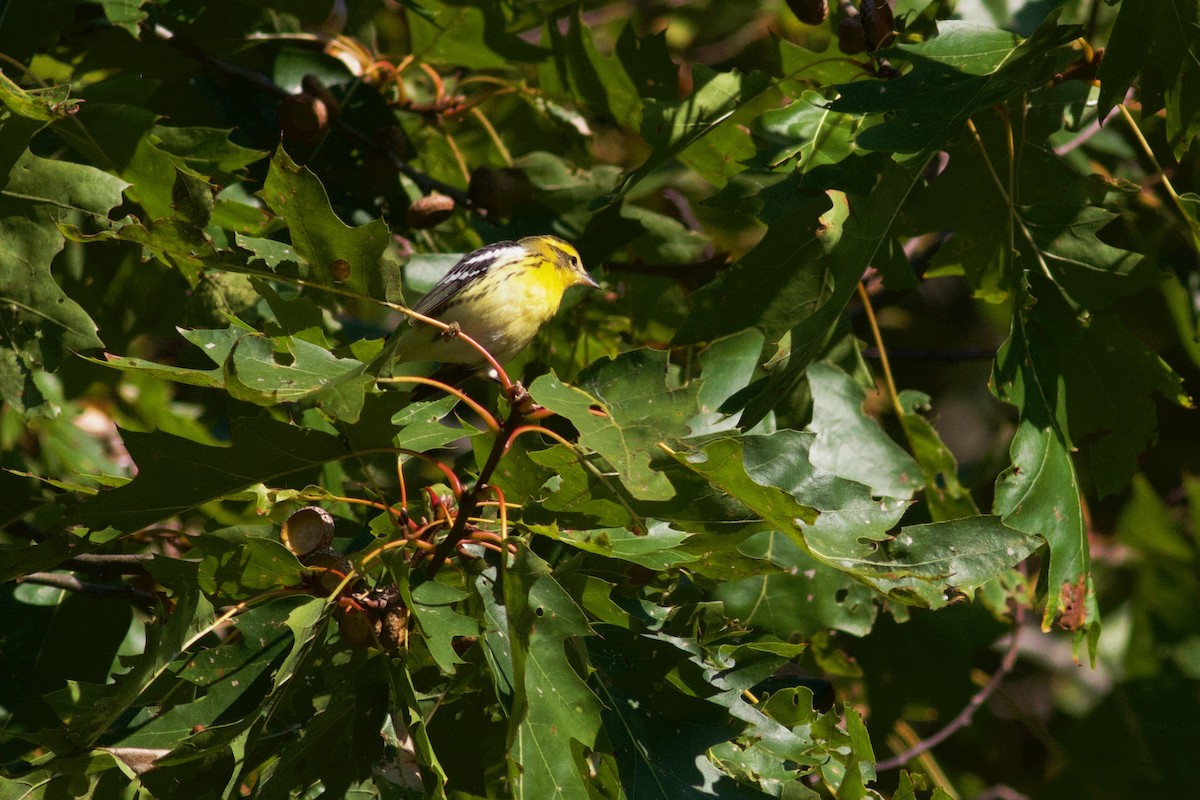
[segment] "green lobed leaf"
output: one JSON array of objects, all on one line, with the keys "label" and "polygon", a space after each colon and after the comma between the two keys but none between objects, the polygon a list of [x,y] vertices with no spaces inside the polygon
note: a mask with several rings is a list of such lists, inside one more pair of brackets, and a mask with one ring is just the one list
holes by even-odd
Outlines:
[{"label": "green lobed leaf", "polygon": [[[306,167],[297,165],[280,146],[274,155],[266,181],[259,195],[269,207],[286,220],[295,252],[309,267],[308,280],[326,286],[339,286],[366,296],[382,299],[387,296],[387,278],[381,264],[389,238],[387,227],[380,218],[358,228],[351,228],[341,221],[331,209],[326,191],[316,176]],[[335,262],[345,262],[349,271],[336,268]]]},{"label": "green lobed leaf", "polygon": [[582,766],[575,757],[573,742],[592,748],[600,726],[601,704],[573,668],[563,649],[569,640],[591,633],[586,617],[554,577],[548,565],[523,547],[507,572],[504,591],[515,678],[513,708],[509,731],[509,775],[515,797],[530,798],[574,797],[587,795]]},{"label": "green lobed leaf", "polygon": [[883,81],[861,81],[837,86],[840,95],[830,107],[840,113],[886,113],[885,121],[862,132],[855,142],[866,149],[913,153],[941,147],[959,137],[972,115],[1046,84],[1076,56],[1068,44],[1081,34],[1078,26],[1060,26],[1053,15],[1026,41],[1009,32],[953,21],[939,23],[938,35],[921,43],[897,45],[881,53],[884,57],[909,63],[912,68],[896,79]]},{"label": "green lobed leaf", "polygon": [[900,225],[905,234],[952,233],[933,256],[927,275],[964,274],[979,298],[996,303],[1019,291],[1023,269],[1050,277],[1079,305],[1097,311],[1118,299],[1151,286],[1159,279],[1152,264],[1138,255],[1107,243],[1098,236],[1115,218],[1112,212],[1097,206],[1093,182],[1053,153],[1050,137],[1065,127],[1064,105],[1074,98],[1065,88],[1050,90],[1030,112],[1017,151],[1011,189],[1003,191],[994,184],[981,190],[979,176],[1007,152],[1009,131],[1002,122],[986,115],[976,122],[981,144],[967,138],[948,147],[943,169],[934,180],[916,189],[901,215]]},{"label": "green lobed leaf", "polygon": [[968,489],[959,482],[957,462],[953,454],[941,439],[933,425],[917,412],[917,408],[928,408],[930,398],[922,393],[907,389],[899,394],[900,405],[906,411],[900,420],[913,455],[923,471],[925,479],[924,494],[933,522],[978,515],[979,511]]},{"label": "green lobed leaf", "polygon": [[[381,733],[385,725],[389,703],[388,662],[382,654],[375,655],[346,665],[342,672],[343,679],[334,688],[325,707],[303,723],[297,736],[279,744],[275,754],[279,760],[275,768],[256,788],[256,795],[267,800],[285,800],[292,797],[295,788],[319,781],[326,790],[339,797],[346,796],[350,786],[371,776],[373,768],[383,757],[384,739]],[[332,752],[340,753],[338,758],[325,757]]]},{"label": "green lobed leaf", "polygon": [[406,15],[411,29],[411,54],[423,63],[427,63],[478,69],[502,69],[510,67],[513,62],[535,62],[546,58],[546,51],[508,32],[502,4],[486,3],[477,6],[473,4],[448,4],[437,6],[422,13]]},{"label": "green lobed leaf", "polygon": [[909,604],[937,608],[955,600],[960,593],[968,595],[1022,561],[1041,545],[1039,538],[1005,526],[997,516],[978,516],[968,518],[904,527],[894,538],[889,537],[875,547],[863,548],[860,543],[827,537],[804,536],[813,554],[824,561],[856,576],[883,594]]},{"label": "green lobed leaf", "polygon": [[[699,355],[701,384],[698,395],[699,413],[688,422],[692,438],[735,429],[737,421],[730,415],[723,414],[718,410],[730,397],[750,383],[756,369],[764,341],[762,334],[755,330],[747,330],[712,343]],[[770,420],[764,426],[770,428]]]},{"label": "green lobed leaf", "polygon": [[[615,359],[605,358],[593,363],[578,379],[579,387],[566,386],[554,376],[541,376],[530,385],[530,393],[538,403],[570,420],[580,432],[580,447],[600,454],[617,470],[622,484],[636,498],[646,500],[668,500],[675,494],[669,480],[650,467],[651,458],[659,453],[658,442],[687,435],[687,422],[695,413],[696,388],[669,389],[665,384],[667,354],[645,350],[635,350],[623,354]],[[593,415],[592,410],[603,411],[603,416]]]},{"label": "green lobed leaf", "polygon": [[[628,175],[619,189],[610,196],[610,201],[625,196],[638,183],[712,134],[733,125],[732,121],[739,111],[758,100],[771,85],[769,77],[757,72],[746,75],[734,71],[719,72],[698,63],[693,68],[693,92],[685,100],[667,101],[648,97],[644,109],[640,130],[653,149],[649,157],[634,171]],[[711,167],[705,172],[709,180],[721,180],[728,157],[719,156],[705,158],[699,163]]]},{"label": "green lobed leaf", "polygon": [[899,212],[929,161],[930,153],[884,162],[870,193],[862,196],[831,193],[835,206],[821,219],[825,229],[822,235],[827,256],[807,261],[794,279],[805,281],[811,288],[809,297],[797,310],[791,322],[790,343],[786,364],[777,366],[765,377],[731,398],[721,410],[728,412],[742,410],[741,426],[753,426],[766,416],[776,404],[789,397],[802,380],[809,365],[822,351],[854,294],[856,285],[889,235]]},{"label": "green lobed leaf", "polygon": [[818,512],[810,506],[800,504],[793,495],[772,485],[756,482],[748,475],[744,466],[741,441],[725,438],[716,440],[693,452],[675,454],[676,460],[691,470],[703,476],[725,493],[735,498],[760,518],[786,533],[793,532],[800,523],[812,523],[818,520]]},{"label": "green lobed leaf", "polygon": [[745,724],[730,717],[728,706],[706,700],[713,695],[730,693],[710,682],[720,671],[694,639],[654,632],[639,635],[609,626],[601,637],[589,640],[588,655],[597,675],[593,683],[604,702],[603,720],[605,732],[615,755],[621,788],[628,794],[688,798],[712,797],[761,798],[763,794],[728,777],[709,756],[711,749],[731,739]]},{"label": "green lobed leaf", "polygon": [[26,90],[13,81],[6,75],[0,72],[0,100],[9,110],[23,118],[43,122],[49,122],[69,116],[79,110],[80,100],[68,100],[71,87],[66,84],[30,90]]},{"label": "green lobed leaf", "polygon": [[457,665],[464,663],[454,649],[453,644],[456,638],[477,636],[480,632],[479,623],[473,618],[460,613],[454,609],[452,605],[468,597],[466,593],[434,581],[426,581],[412,591],[412,602],[409,607],[416,620],[418,634],[422,636],[434,659],[445,675],[454,674]]},{"label": "green lobed leaf", "polygon": [[[538,499],[540,508],[550,512],[556,512],[556,520],[570,515],[578,515],[602,527],[644,527],[642,518],[632,509],[620,482],[612,478],[604,479],[599,468],[588,469],[581,461],[583,457],[575,450],[562,445],[556,445],[550,448],[528,452],[529,460],[545,470],[530,475],[539,485],[530,493]],[[537,519],[526,509],[525,519]]]},{"label": "green lobed leaf", "polygon": [[[824,260],[829,241],[827,234],[832,217],[838,225],[837,209],[824,194],[807,197],[802,207],[774,222],[758,245],[734,266],[700,289],[691,297],[692,311],[675,335],[674,344],[684,344],[717,339],[753,327],[762,331],[769,343],[777,342],[783,334],[811,311],[814,300],[825,291],[826,274],[815,266]],[[729,297],[740,297],[740,302],[730,305]]]},{"label": "green lobed leaf", "polygon": [[1148,112],[1166,108],[1167,136],[1177,158],[1183,157],[1200,128],[1200,101],[1195,82],[1197,64],[1195,55],[1200,45],[1200,5],[1194,0],[1169,0],[1165,3],[1155,3],[1144,0],[1122,0],[1097,75],[1101,83],[1099,110],[1105,113],[1122,101],[1130,85],[1140,83],[1138,97]]},{"label": "green lobed leaf", "polygon": [[1103,498],[1124,488],[1135,470],[1138,457],[1154,439],[1158,428],[1155,393],[1185,408],[1192,406],[1179,377],[1162,359],[1126,330],[1118,316],[1093,317],[1085,324],[1047,299],[1026,313],[1026,344],[1031,367],[1047,403],[1051,403],[1059,430],[1065,432],[1089,462],[1097,493]]},{"label": "green lobed leaf", "polygon": [[1097,310],[1104,308],[1120,297],[1132,294],[1155,284],[1161,279],[1156,270],[1138,254],[1109,245],[1100,239],[1098,233],[1117,216],[1106,209],[1088,206],[1041,204],[1020,209],[1021,216],[1030,231],[1051,276],[1067,295],[1088,309]]},{"label": "green lobed leaf", "polygon": [[817,436],[809,453],[813,466],[837,476],[868,486],[875,493],[886,497],[909,499],[920,484],[921,469],[914,459],[887,436],[874,420],[868,418],[863,411],[865,392],[852,378],[831,364],[817,363],[809,367],[808,374],[813,397],[812,421],[809,427]]},{"label": "green lobed leaf", "polygon": [[993,382],[999,397],[1021,409],[1021,418],[1010,448],[1012,465],[996,480],[994,510],[1009,527],[1045,538],[1050,551],[1047,572],[1047,600],[1041,627],[1047,631],[1055,620],[1076,633],[1076,649],[1085,637],[1094,656],[1100,625],[1078,481],[1064,433],[1054,419],[1056,399],[1046,393],[1046,389],[1032,365],[1025,331],[1019,314],[1014,317],[1013,333],[997,355]]},{"label": "green lobed leaf", "polygon": [[[280,658],[293,638],[285,623],[288,613],[297,606],[310,602],[311,598],[290,597],[276,599],[251,608],[237,618],[237,628],[242,636],[232,643],[204,650],[188,657],[178,675],[179,681],[186,681],[200,688],[202,693],[194,701],[177,704],[128,729],[118,741],[121,747],[161,748],[172,752],[155,763],[161,768],[209,753],[218,754],[237,733],[253,723],[261,712],[265,686],[258,682]],[[234,722],[223,721],[240,711],[247,712]]]},{"label": "green lobed leaf", "polygon": [[[268,407],[283,402],[297,402],[315,395],[362,366],[356,359],[338,359],[326,348],[292,337],[271,338],[260,334],[248,334],[237,339],[223,364],[223,369],[226,389],[232,397]],[[361,408],[362,394],[359,386],[357,407],[353,409],[354,420]],[[330,411],[339,417],[338,411],[349,414],[348,407],[337,406]]]},{"label": "green lobed leaf", "polygon": [[552,24],[546,26],[545,35],[548,39],[552,57],[539,65],[542,90],[584,102],[596,112],[605,113],[613,119],[635,127],[640,119],[642,104],[636,84],[616,55],[606,56],[597,51],[589,26],[581,20],[581,8],[569,18],[565,34]]},{"label": "green lobed leaf", "polygon": [[242,528],[231,528],[206,533],[195,539],[196,548],[205,555],[200,565],[199,586],[208,594],[228,600],[241,600],[266,590],[299,585],[306,570],[281,542],[250,533]]},{"label": "green lobed leaf", "polygon": [[838,630],[860,637],[866,636],[873,626],[877,611],[876,594],[860,580],[813,557],[786,535],[771,530],[753,535],[741,544],[740,549],[745,555],[770,562],[782,570],[774,574],[761,569],[758,574],[725,583],[714,589],[713,597],[723,603],[727,614],[745,625],[768,632],[785,640],[797,635],[806,641],[819,631]]},{"label": "green lobed leaf", "polygon": [[665,522],[656,522],[643,534],[636,534],[625,528],[608,528],[589,530],[560,530],[554,525],[527,525],[531,532],[563,543],[582,551],[630,562],[654,571],[661,571],[696,560],[696,556],[679,550],[678,546],[688,539],[690,534],[672,530]]},{"label": "green lobed leaf", "polygon": [[5,399],[22,408],[28,401],[36,406],[38,393],[31,385],[31,371],[39,368],[56,369],[71,351],[103,347],[94,321],[78,302],[67,296],[51,273],[51,264],[63,247],[64,239],[55,222],[73,212],[101,218],[121,201],[121,192],[128,184],[113,176],[89,166],[41,158],[26,151],[15,160],[0,190],[0,295],[0,316],[11,350],[3,365]]},{"label": "green lobed leaf", "polygon": [[402,429],[395,440],[396,446],[424,452],[434,449],[445,447],[454,441],[463,437],[466,432],[463,428],[447,426],[442,422],[459,402],[457,397],[447,396],[436,400],[411,402],[391,417],[392,424]]},{"label": "green lobed leaf", "polygon": [[62,739],[78,748],[88,748],[110,730],[112,726],[180,653],[201,613],[211,611],[211,607],[200,599],[197,582],[198,564],[157,558],[149,567],[156,579],[171,589],[173,601],[170,614],[147,628],[144,651],[135,658],[130,669],[111,684],[68,682],[68,687],[46,695],[45,700],[63,720]]},{"label": "green lobed leaf", "polygon": [[787,106],[765,112],[755,121],[755,129],[764,144],[751,163],[764,168],[777,168],[794,160],[796,172],[804,176],[826,167],[834,167],[849,158],[854,150],[854,136],[860,122],[853,115],[834,112],[825,97],[818,92],[806,90]]},{"label": "green lobed leaf", "polygon": [[95,528],[109,525],[129,532],[261,482],[299,489],[312,482],[319,467],[350,454],[345,445],[335,436],[265,418],[242,418],[233,423],[229,447],[210,447],[163,433],[122,432],[124,443],[139,470],[132,482],[76,504],[69,513],[70,522]]}]

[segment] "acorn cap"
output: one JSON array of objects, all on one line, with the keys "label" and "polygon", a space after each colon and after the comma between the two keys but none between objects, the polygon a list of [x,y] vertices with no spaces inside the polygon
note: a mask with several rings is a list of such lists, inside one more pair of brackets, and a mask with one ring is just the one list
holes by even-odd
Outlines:
[{"label": "acorn cap", "polygon": [[786,0],[787,5],[793,13],[801,22],[811,25],[819,25],[828,17],[828,5],[827,0]]},{"label": "acorn cap", "polygon": [[281,538],[286,547],[295,555],[299,557],[328,548],[333,539],[335,525],[333,517],[325,510],[317,506],[307,506],[293,513],[283,524],[281,531]]}]

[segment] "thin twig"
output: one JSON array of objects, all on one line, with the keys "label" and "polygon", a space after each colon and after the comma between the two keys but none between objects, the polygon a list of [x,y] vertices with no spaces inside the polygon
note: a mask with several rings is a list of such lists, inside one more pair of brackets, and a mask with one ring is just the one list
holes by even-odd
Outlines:
[{"label": "thin twig", "polygon": [[71,558],[62,564],[62,568],[97,574],[145,574],[147,570],[145,565],[155,557],[151,554],[81,554]]},{"label": "thin twig", "polygon": [[977,145],[988,172],[1001,196],[1007,204],[1011,220],[1019,229],[1028,243],[1039,266],[1046,277],[1053,281],[1054,278],[1032,234],[1019,214],[1016,206],[1005,185],[1001,180],[984,145],[981,137],[973,121],[969,118],[967,122],[968,129]]},{"label": "thin twig", "polygon": [[895,769],[903,766],[915,758],[932,749],[947,739],[959,730],[971,724],[975,713],[990,697],[1014,668],[1019,653],[1020,641],[1019,631],[1024,618],[1023,607],[1014,605],[1012,633],[1007,649],[996,671],[982,688],[972,696],[964,708],[944,727],[932,735],[919,742],[907,750],[891,758],[878,762],[875,766],[877,772]]},{"label": "thin twig", "polygon": [[379,383],[400,384],[405,383],[416,384],[434,387],[451,395],[467,405],[479,415],[492,432],[498,432],[500,426],[495,417],[476,401],[471,398],[458,388],[437,380],[420,376],[393,376],[393,377],[377,379]]},{"label": "thin twig", "polygon": [[470,112],[478,121],[488,134],[507,167],[512,167],[514,162],[510,152],[504,144],[498,132],[484,113],[477,107],[471,107]]},{"label": "thin twig", "polygon": [[887,354],[870,298],[863,283],[859,281],[856,286],[856,290],[866,313],[867,319],[877,346],[878,355],[883,371],[890,401],[897,418],[902,420],[905,415],[904,409],[899,399]]},{"label": "thin twig", "polygon": [[154,593],[138,588],[122,584],[105,584],[82,581],[74,576],[60,573],[34,572],[16,579],[16,583],[25,583],[48,586],[74,592],[111,596],[124,596],[146,602],[153,600]]},{"label": "thin twig", "polygon": [[1136,122],[1124,104],[1119,104],[1117,108],[1139,144],[1142,150],[1151,163],[1173,203],[1186,222],[1190,217],[1182,201],[1155,155],[1153,150]]},{"label": "thin twig", "polygon": [[470,490],[460,494],[457,512],[453,524],[446,536],[438,546],[426,570],[428,576],[432,578],[438,572],[445,561],[456,549],[459,543],[467,534],[467,525],[469,518],[476,515],[479,503],[485,492],[489,491],[488,482],[508,448],[512,435],[522,424],[524,416],[520,403],[513,402],[510,412],[496,438],[492,448],[475,484]]},{"label": "thin twig", "polygon": [[1028,796],[1017,791],[1005,785],[1001,784],[992,787],[975,796],[972,800],[1031,800]]}]

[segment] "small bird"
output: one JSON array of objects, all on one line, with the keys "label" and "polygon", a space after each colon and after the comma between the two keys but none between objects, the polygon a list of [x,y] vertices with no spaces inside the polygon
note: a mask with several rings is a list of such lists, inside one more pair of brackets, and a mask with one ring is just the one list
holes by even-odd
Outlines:
[{"label": "small bird", "polygon": [[[471,252],[458,261],[414,307],[414,311],[453,326],[488,350],[501,365],[529,345],[540,328],[556,314],[566,289],[576,285],[599,288],[583,267],[578,251],[568,242],[551,235],[535,235],[515,241],[498,242]],[[434,361],[480,369],[487,363],[481,354],[465,341],[421,320],[411,319],[395,331],[367,370],[377,375],[397,362]]]}]

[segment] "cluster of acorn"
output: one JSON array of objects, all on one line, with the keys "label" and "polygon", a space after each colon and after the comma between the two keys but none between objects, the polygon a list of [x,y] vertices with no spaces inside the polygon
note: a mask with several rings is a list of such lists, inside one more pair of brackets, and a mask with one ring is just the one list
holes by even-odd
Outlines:
[{"label": "cluster of acorn", "polygon": [[[301,91],[283,99],[278,110],[279,124],[285,140],[307,145],[318,144],[341,114],[341,102],[317,76],[308,73],[301,81]],[[483,214],[504,218],[511,216],[515,207],[533,199],[535,192],[533,185],[520,169],[485,167],[476,168],[471,175],[466,198],[472,208]],[[413,229],[426,229],[435,227],[448,219],[460,203],[454,198],[441,192],[433,191],[413,201],[406,212],[406,224]],[[378,148],[406,161],[411,155],[411,144],[399,127],[387,127],[375,132],[374,141]]]},{"label": "cluster of acorn", "polygon": [[[874,52],[889,43],[894,36],[894,14],[889,0],[860,0],[858,8],[849,0],[839,0],[840,21],[836,27],[840,51],[851,55],[869,51]],[[818,25],[824,22],[829,14],[828,0],[787,0],[787,5],[800,21],[812,25]]]},{"label": "cluster of acorn", "polygon": [[[343,640],[351,647],[363,648],[376,646],[387,652],[400,651],[408,639],[409,613],[395,586],[388,586],[361,592],[351,585],[343,589],[334,613]],[[335,526],[333,516],[318,506],[307,506],[293,513],[284,523],[281,530],[281,538],[285,546],[310,570],[308,584],[317,596],[327,596],[339,588],[353,567],[348,558],[331,547]]]}]

